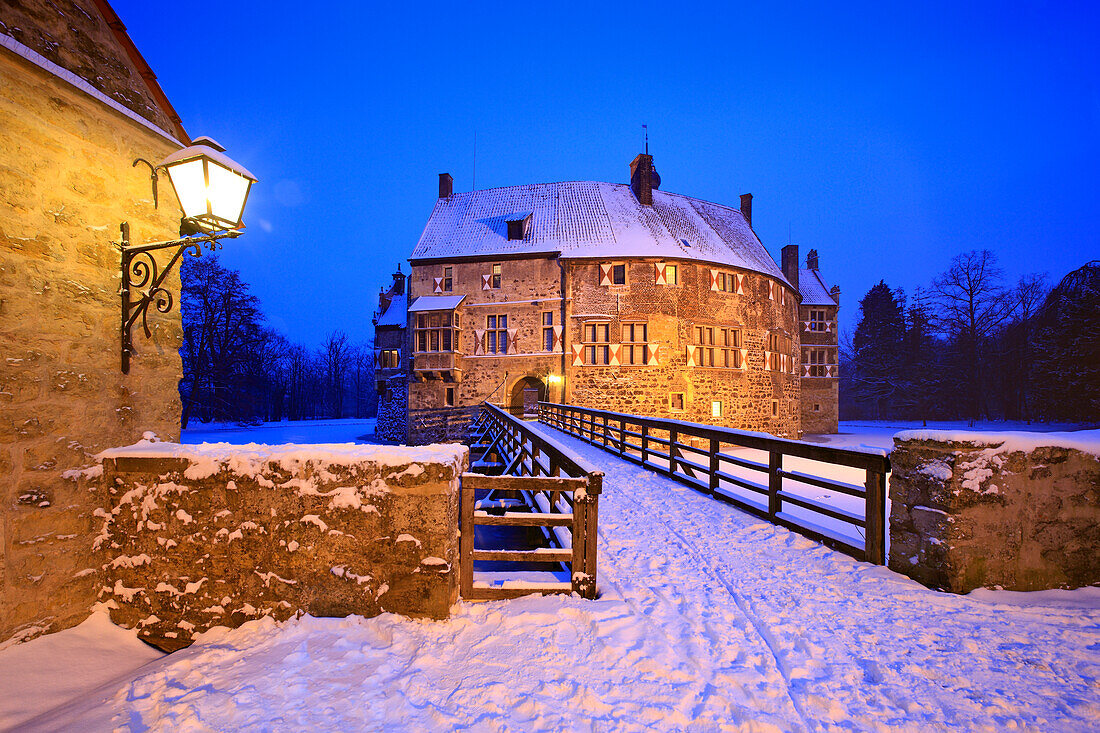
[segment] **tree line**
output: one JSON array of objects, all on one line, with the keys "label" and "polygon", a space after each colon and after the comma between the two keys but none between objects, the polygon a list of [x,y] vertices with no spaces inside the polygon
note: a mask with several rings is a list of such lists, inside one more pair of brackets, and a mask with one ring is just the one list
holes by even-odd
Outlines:
[{"label": "tree line", "polygon": [[185,258],[181,267],[181,297],[183,377],[179,386],[182,404],[182,428],[186,428],[190,420],[250,422],[372,416],[376,411],[373,344],[353,344],[341,330],[330,334],[320,349],[314,350],[290,341],[267,325],[260,304],[238,272],[221,266],[216,255],[206,254],[197,258]]},{"label": "tree line", "polygon": [[1030,274],[1008,284],[993,252],[982,250],[960,254],[927,288],[918,288],[912,297],[882,281],[871,288],[860,302],[860,319],[853,333],[846,334],[841,344],[841,419],[990,419],[1092,422],[1100,421],[1100,259],[1086,264],[1051,287],[1045,274]]}]

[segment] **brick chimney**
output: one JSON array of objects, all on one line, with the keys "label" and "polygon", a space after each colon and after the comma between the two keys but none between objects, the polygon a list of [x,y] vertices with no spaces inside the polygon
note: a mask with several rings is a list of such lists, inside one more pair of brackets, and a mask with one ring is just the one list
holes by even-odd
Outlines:
[{"label": "brick chimney", "polygon": [[647,154],[640,154],[630,163],[631,177],[631,188],[640,204],[647,205],[652,205],[653,201],[652,191],[659,186],[659,178],[655,183],[654,178],[655,172],[651,156]]},{"label": "brick chimney", "polygon": [[439,176],[439,198],[447,198],[451,196],[453,192],[453,177],[448,173],[441,173]]},{"label": "brick chimney", "polygon": [[807,269],[814,270],[819,270],[819,261],[817,249],[810,249],[807,255],[806,264]]},{"label": "brick chimney", "polygon": [[746,193],[740,195],[740,209],[750,227],[752,227],[752,193]]},{"label": "brick chimney", "polygon": [[796,292],[800,292],[799,287],[799,249],[798,245],[790,244],[783,247],[781,251],[781,268],[785,277],[792,286]]}]

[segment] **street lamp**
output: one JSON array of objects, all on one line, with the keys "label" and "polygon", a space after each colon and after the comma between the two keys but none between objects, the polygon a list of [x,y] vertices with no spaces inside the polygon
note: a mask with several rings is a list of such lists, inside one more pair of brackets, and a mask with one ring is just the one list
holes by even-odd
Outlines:
[{"label": "street lamp", "polygon": [[[160,313],[170,313],[174,303],[173,295],[161,285],[186,250],[193,256],[201,255],[201,244],[205,243],[210,250],[215,250],[220,239],[239,237],[241,233],[243,210],[251,185],[258,180],[246,169],[224,154],[224,148],[210,138],[200,136],[191,145],[171,154],[155,166],[140,157],[133,164],[143,163],[149,167],[155,208],[158,207],[158,170],[166,171],[184,215],[181,221],[179,239],[131,246],[128,222],[121,223],[122,312],[121,329],[121,368],[123,373],[129,374],[130,355],[134,354],[131,331],[139,316],[146,338],[152,336],[147,322],[148,307],[153,304]],[[172,247],[177,249],[162,271],[151,252]]]}]

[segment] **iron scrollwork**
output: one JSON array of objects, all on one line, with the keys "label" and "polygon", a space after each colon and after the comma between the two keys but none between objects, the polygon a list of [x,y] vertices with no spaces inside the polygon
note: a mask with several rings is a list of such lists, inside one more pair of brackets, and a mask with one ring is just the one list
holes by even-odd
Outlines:
[{"label": "iron scrollwork", "polygon": [[[170,313],[175,304],[174,295],[161,284],[185,252],[193,256],[201,256],[203,242],[211,250],[215,250],[220,239],[240,236],[241,232],[234,230],[212,232],[197,236],[184,237],[180,239],[134,246],[129,245],[129,223],[123,223],[120,228],[122,237],[121,250],[122,281],[120,294],[122,299],[121,336],[122,340],[121,361],[122,372],[128,374],[130,357],[134,352],[131,329],[140,317],[146,339],[152,336],[148,323],[148,311],[151,305],[160,313]],[[175,248],[173,255],[162,269],[152,253],[156,251]]]}]

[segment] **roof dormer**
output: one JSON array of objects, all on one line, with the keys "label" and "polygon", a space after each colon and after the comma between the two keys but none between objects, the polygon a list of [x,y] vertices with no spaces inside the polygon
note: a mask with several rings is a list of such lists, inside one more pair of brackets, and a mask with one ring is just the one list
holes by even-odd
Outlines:
[{"label": "roof dormer", "polygon": [[511,214],[506,217],[507,227],[507,240],[522,240],[526,238],[529,232],[533,213],[528,211]]}]

